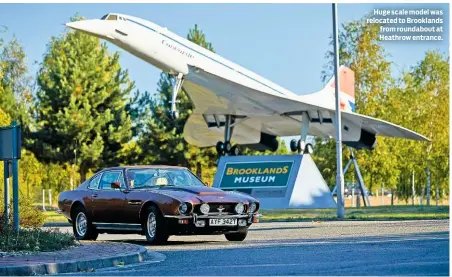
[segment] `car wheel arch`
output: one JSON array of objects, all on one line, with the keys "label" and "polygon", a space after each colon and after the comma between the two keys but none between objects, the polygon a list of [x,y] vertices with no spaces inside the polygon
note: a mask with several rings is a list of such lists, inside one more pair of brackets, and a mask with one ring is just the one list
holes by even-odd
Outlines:
[{"label": "car wheel arch", "polygon": [[76,208],[80,208],[85,210],[87,216],[90,218],[90,216],[84,204],[81,200],[76,200],[71,204],[70,211],[70,215],[72,219],[73,213],[74,212]]},{"label": "car wheel arch", "polygon": [[139,217],[140,222],[143,223],[145,218],[145,214],[147,210],[150,206],[153,206],[157,208],[160,213],[162,213],[161,209],[160,208],[156,202],[149,200],[150,201],[146,201],[142,206],[140,210]]},{"label": "car wheel arch", "polygon": [[71,204],[70,210],[70,214],[72,218],[73,213],[75,210],[75,209],[79,207],[85,209],[84,205],[80,202],[82,201],[77,200],[75,201]]}]

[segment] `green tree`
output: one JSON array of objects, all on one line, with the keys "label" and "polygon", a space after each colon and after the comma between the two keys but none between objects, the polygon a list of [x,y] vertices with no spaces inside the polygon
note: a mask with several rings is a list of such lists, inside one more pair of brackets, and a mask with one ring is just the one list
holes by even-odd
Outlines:
[{"label": "green tree", "polygon": [[41,187],[44,174],[44,166],[37,160],[35,156],[32,152],[22,148],[21,158],[19,161],[19,188],[28,198],[32,198]]},{"label": "green tree", "polygon": [[[192,105],[186,93],[182,90],[178,93],[178,104],[179,118],[174,120],[168,117],[173,86],[173,78],[169,74],[162,72],[158,85],[157,96],[150,98],[150,112],[151,116],[147,118],[143,131],[138,141],[140,152],[138,156],[141,161],[148,164],[154,163],[159,164],[179,165],[188,167],[204,176],[203,171],[208,175],[211,168],[213,168],[217,157],[214,147],[204,148],[199,148],[188,144],[183,137],[183,130],[185,123],[192,111]],[[189,31],[187,39],[213,52],[215,52],[211,44],[207,41],[203,32],[196,26]],[[142,110],[139,114],[146,114],[147,110]],[[151,97],[147,93],[144,97]]]},{"label": "green tree", "polygon": [[[397,79],[391,77],[391,63],[385,50],[379,40],[379,25],[365,24],[366,16],[362,19],[343,25],[343,29],[340,33],[340,63],[349,66],[355,73],[355,89],[357,112],[393,122],[425,135],[433,140],[431,149],[427,143],[408,140],[378,137],[376,149],[372,151],[366,150],[356,152],[362,173],[367,187],[373,190],[381,188],[390,189],[397,189],[397,195],[404,200],[411,196],[411,173],[415,171],[416,187],[416,195],[422,194],[425,188],[426,178],[426,169],[429,165],[444,189],[449,172],[444,168],[448,165],[448,159],[444,153],[448,151],[448,95],[449,86],[447,81],[449,77],[448,70],[449,60],[435,52],[427,52],[424,60]],[[315,147],[315,160],[328,183],[335,183],[336,167],[334,141],[326,141],[316,137],[315,143],[322,146]],[[332,63],[328,62],[323,73],[324,80],[332,71]],[[332,60],[332,51],[326,53],[326,58]],[[348,154],[344,153],[344,164]],[[348,173],[346,180],[351,177]]]},{"label": "green tree", "polygon": [[[31,80],[27,72],[27,68],[25,60],[25,54],[23,48],[15,38],[3,45],[3,41],[0,37],[0,126],[5,126],[10,125],[13,119],[21,123],[25,134],[27,132],[27,128],[31,122],[31,118],[30,114],[31,108]],[[30,190],[36,186],[40,186],[40,175],[42,172],[40,169],[41,164],[36,159],[33,154],[25,149],[22,149],[22,158],[19,163],[20,167],[19,174],[19,179],[20,189],[23,194],[25,190],[29,199],[31,196]],[[1,173],[0,181],[3,185],[3,174]],[[0,169],[3,173],[3,162],[1,162]]]},{"label": "green tree", "polygon": [[[391,97],[389,94],[394,83],[391,74],[391,62],[387,61],[388,56],[379,40],[379,26],[375,24],[366,24],[366,16],[363,19],[344,24],[339,34],[339,46],[340,64],[346,65],[355,72],[355,90],[356,112],[383,119],[388,119],[385,108],[385,102]],[[362,172],[368,173],[363,176],[366,184],[369,188],[390,187],[395,187],[398,175],[395,156],[390,154],[393,148],[393,140],[379,137],[377,143],[377,148],[373,151],[359,151],[357,156]],[[325,142],[317,137],[315,143],[323,145],[315,148],[315,160],[319,163],[321,172],[326,173],[326,179],[334,184],[336,175],[335,150],[335,141]],[[334,55],[332,51],[328,51],[325,56],[328,61],[322,74],[323,81],[332,75],[333,69],[333,59]],[[344,164],[349,156],[344,150]],[[345,177],[349,180],[354,176],[349,174]]]},{"label": "green tree", "polygon": [[3,46],[3,40],[0,40],[0,108],[13,119],[16,120],[26,127],[31,123],[30,112],[32,108],[31,79],[28,75],[27,67],[25,59],[25,53],[22,46],[19,43],[16,38],[14,38]]},{"label": "green tree", "polygon": [[102,45],[99,39],[79,32],[70,32],[61,36],[52,38],[38,74],[37,115],[38,130],[34,135],[35,143],[33,147],[39,158],[47,162],[55,162],[62,163],[74,161],[74,151],[77,150],[78,160],[82,182],[86,177],[88,170],[102,166],[118,165],[125,157],[120,155],[123,146],[129,142],[132,136],[132,125],[130,117],[127,113],[128,96],[135,85],[129,79],[127,71],[121,70],[118,53],[108,54],[106,43]]},{"label": "green tree", "polygon": [[[410,161],[412,168],[416,170],[417,175],[422,178],[422,182],[415,183],[418,196],[426,188],[425,184],[427,179],[426,172],[427,167],[431,171],[434,183],[431,185],[440,185],[440,191],[444,190],[449,191],[449,136],[450,132],[449,123],[449,58],[436,51],[427,51],[423,60],[413,67],[404,77],[404,94],[411,94],[411,96],[401,104],[403,109],[406,111],[412,123],[410,127],[431,139],[431,144],[429,145],[410,142],[405,149],[405,155],[413,157]],[[434,189],[431,194],[435,194]]]}]

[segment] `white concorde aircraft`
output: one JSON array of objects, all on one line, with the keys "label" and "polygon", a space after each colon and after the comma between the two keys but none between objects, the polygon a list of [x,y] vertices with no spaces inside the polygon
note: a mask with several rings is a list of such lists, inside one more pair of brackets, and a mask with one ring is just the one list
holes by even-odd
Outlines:
[{"label": "white concorde aircraft", "polygon": [[[308,94],[298,95],[236,64],[185,39],[154,23],[132,16],[114,13],[110,13],[99,19],[77,21],[65,24],[71,28],[104,39],[164,71],[174,75],[175,83],[172,97],[170,117],[177,118],[176,99],[178,91],[182,89],[187,93],[195,107],[184,128],[184,137],[188,143],[201,147],[216,146],[220,154],[238,154],[238,147],[231,145],[231,141],[259,150],[276,150],[278,146],[276,136],[290,136],[301,135],[300,141],[291,143],[292,150],[305,151],[313,148],[305,144],[307,134],[330,138],[335,137],[335,99],[333,78],[321,91]],[[376,141],[376,135],[403,138],[422,141],[429,141],[426,137],[405,128],[386,121],[355,113],[354,88],[354,71],[341,65],[339,74],[340,78],[340,99],[342,114],[342,139],[345,144],[358,149],[363,148],[374,149]]]}]

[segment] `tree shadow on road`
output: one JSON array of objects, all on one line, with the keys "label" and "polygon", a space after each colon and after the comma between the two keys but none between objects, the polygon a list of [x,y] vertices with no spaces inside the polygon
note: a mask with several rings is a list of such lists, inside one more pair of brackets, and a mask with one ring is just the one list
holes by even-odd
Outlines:
[{"label": "tree shadow on road", "polygon": [[284,227],[260,227],[247,230],[250,232],[262,231],[275,230],[283,230],[300,229],[305,229],[316,228],[312,226],[286,226]]}]

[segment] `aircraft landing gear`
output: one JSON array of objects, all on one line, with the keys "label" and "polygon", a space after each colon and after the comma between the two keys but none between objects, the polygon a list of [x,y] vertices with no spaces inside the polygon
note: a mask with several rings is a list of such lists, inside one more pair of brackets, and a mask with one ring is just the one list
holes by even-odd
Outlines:
[{"label": "aircraft landing gear", "polygon": [[240,149],[238,145],[231,146],[233,145],[229,142],[224,143],[220,141],[218,143],[217,141],[216,148],[217,152],[220,156],[227,155],[236,156],[240,155]]},{"label": "aircraft landing gear", "polygon": [[301,140],[292,139],[290,142],[290,148],[292,152],[294,152],[306,154],[312,154],[313,152],[313,147],[311,143],[308,143],[306,144]]},{"label": "aircraft landing gear", "polygon": [[168,116],[169,116],[170,119],[174,120],[178,118],[179,117],[179,113],[177,111],[176,104],[178,101],[176,100],[178,92],[179,92],[182,86],[183,82],[183,75],[184,74],[180,73],[176,76],[175,83],[173,86],[172,97],[170,104],[171,102],[171,109]]},{"label": "aircraft landing gear", "polygon": [[175,120],[179,118],[179,114],[178,111],[169,111],[169,114],[168,115],[171,120]]},{"label": "aircraft landing gear", "polygon": [[309,125],[310,121],[307,112],[303,112],[302,115],[302,126],[301,135],[299,140],[293,139],[290,142],[290,147],[291,151],[306,154],[312,154],[313,152],[313,148],[312,144],[308,143],[306,143],[307,133],[308,135]]},{"label": "aircraft landing gear", "polygon": [[231,141],[232,133],[233,129],[232,120],[232,116],[230,115],[225,115],[225,138],[224,143],[220,141],[216,143],[216,149],[219,156],[227,155],[235,155],[235,156],[240,154],[240,150],[238,145],[236,145],[232,146]]}]

